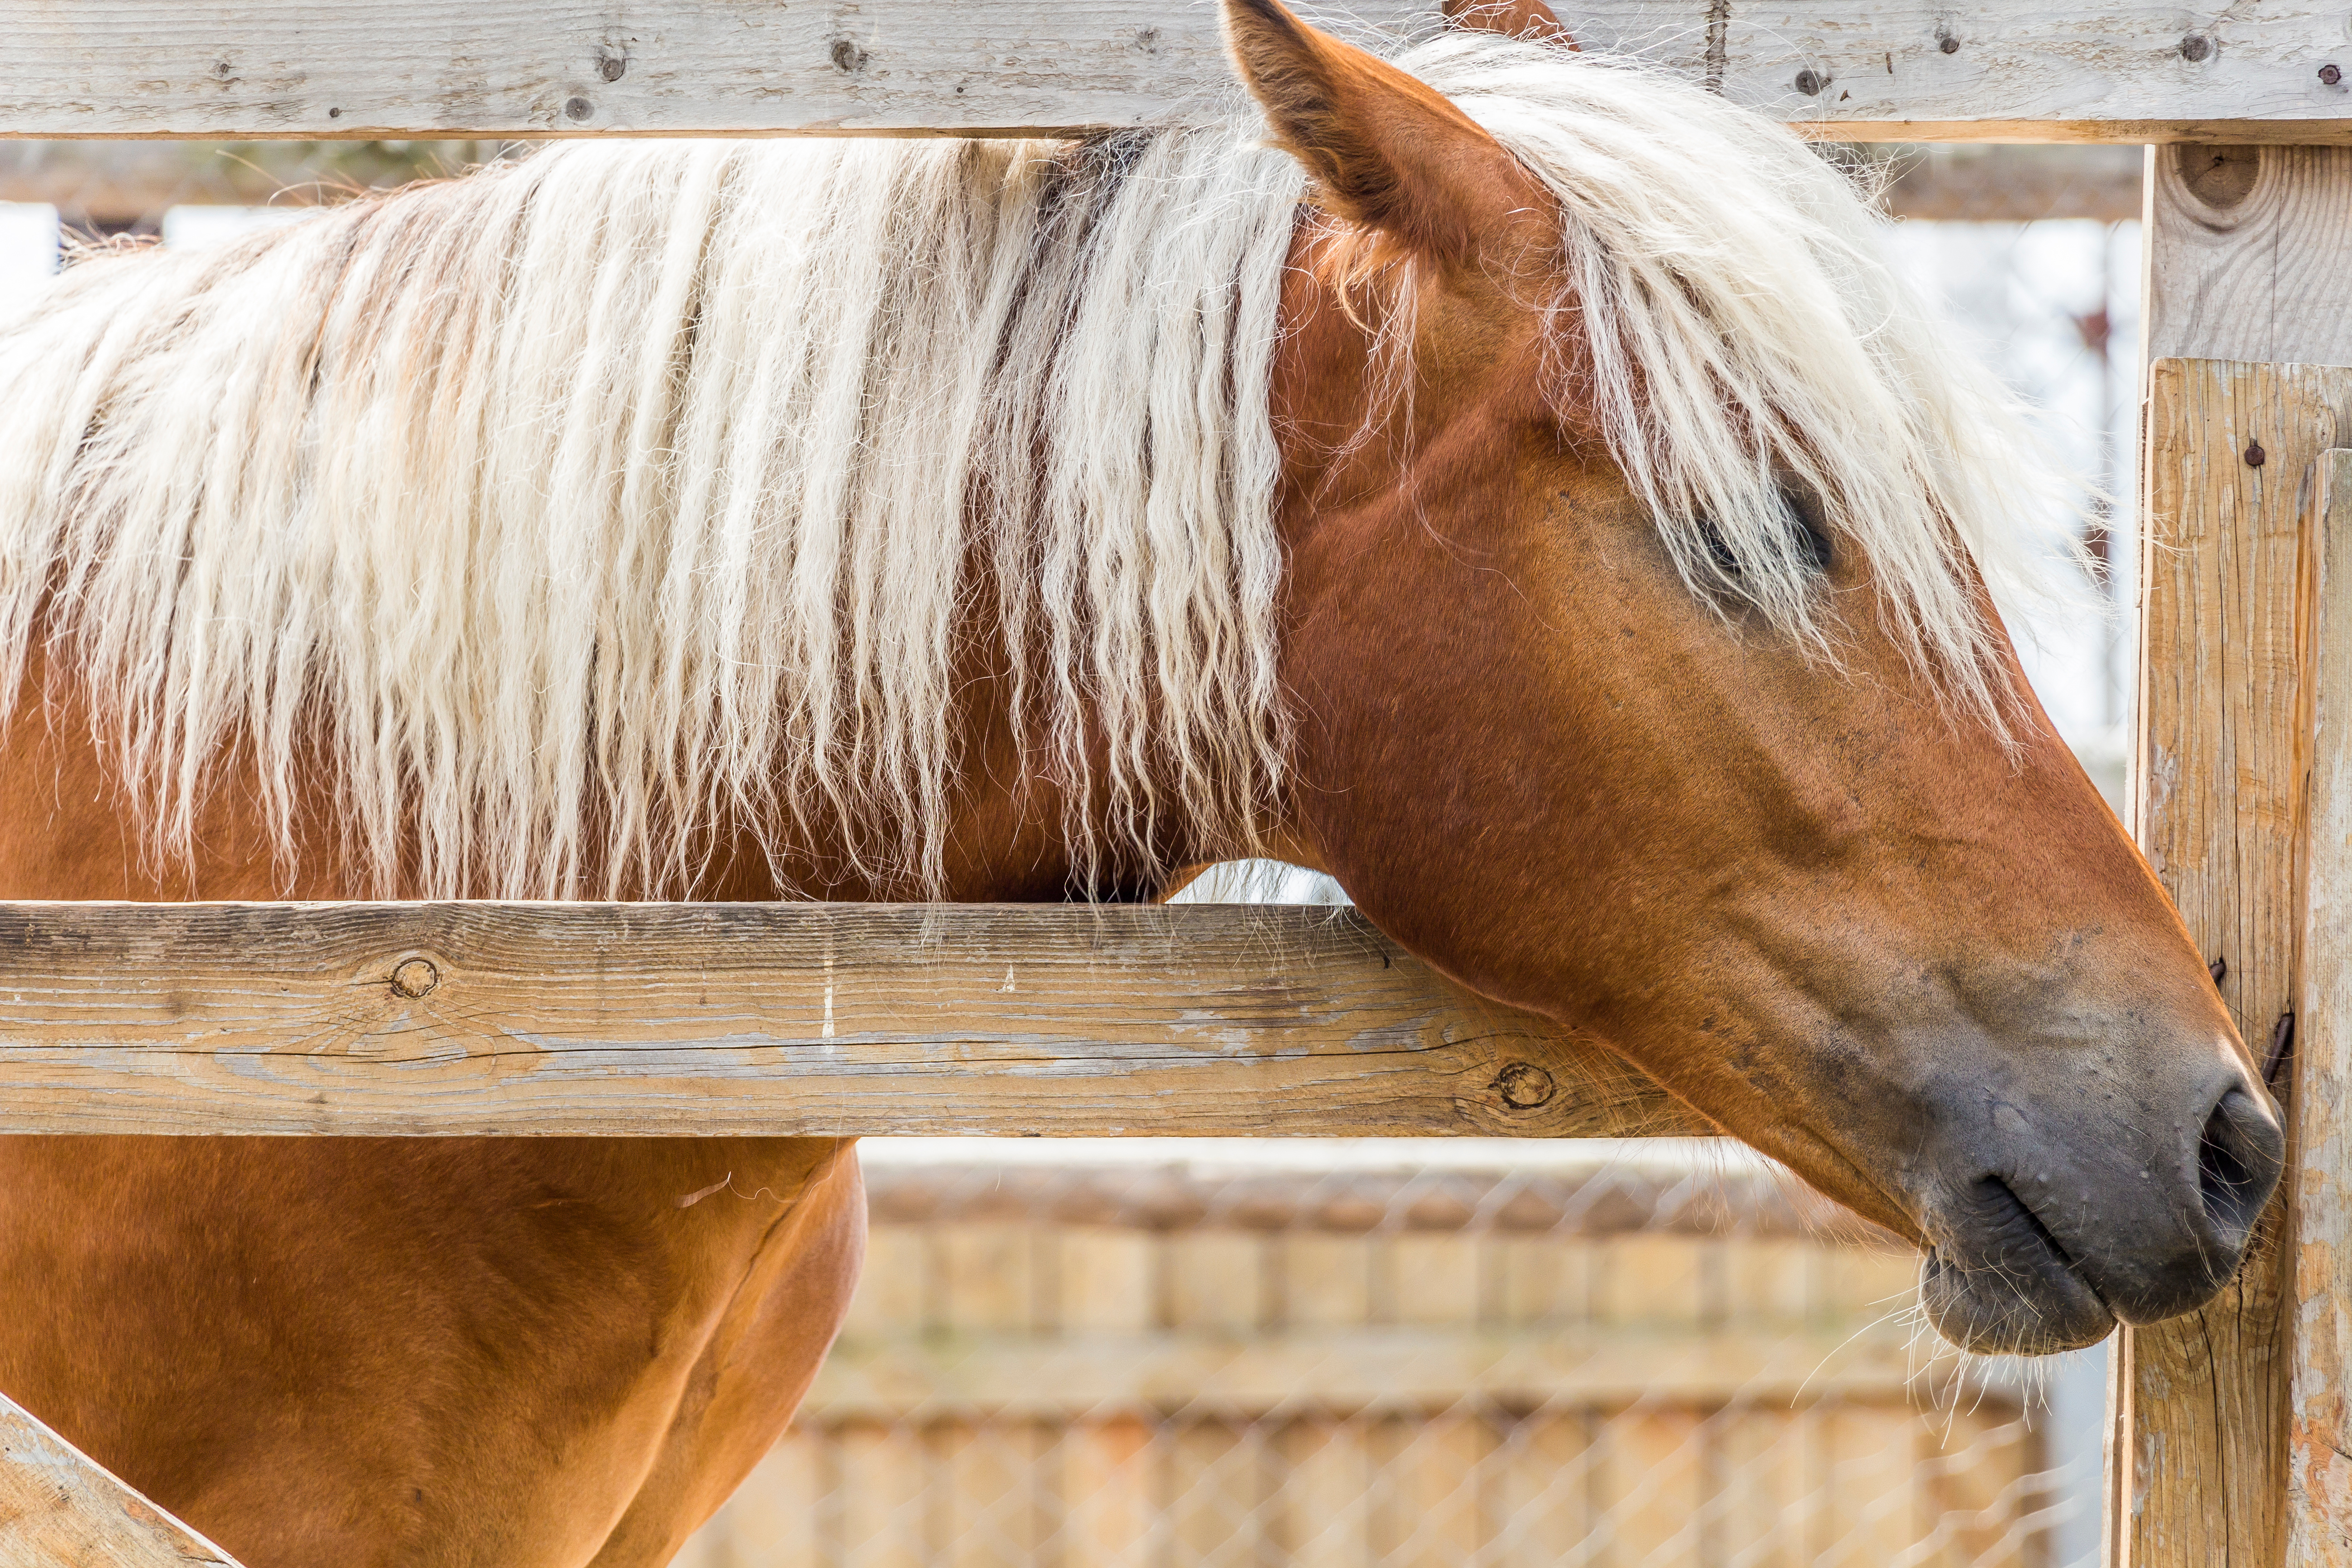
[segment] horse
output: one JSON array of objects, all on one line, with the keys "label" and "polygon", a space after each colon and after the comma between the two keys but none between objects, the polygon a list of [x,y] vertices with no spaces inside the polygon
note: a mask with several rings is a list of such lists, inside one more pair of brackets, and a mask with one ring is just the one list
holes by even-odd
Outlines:
[{"label": "horse", "polygon": [[[2197,1308],[2232,1274],[2282,1168],[2280,1116],[2178,915],[2027,689],[1993,600],[2043,491],[2017,410],[1878,259],[1876,222],[1851,181],[1783,129],[1688,83],[1578,53],[1536,0],[1483,5],[1389,57],[1304,25],[1276,0],[1223,0],[1236,102],[1203,122],[1054,141],[574,144],[493,171],[357,201],[215,253],[88,260],[0,323],[0,895],[19,899],[526,897],[1041,900],[1157,897],[1202,862],[1262,854],[1331,874],[1381,931],[1466,988],[1606,1041],[1705,1119],[1921,1248],[1924,1310],[1960,1347],[2045,1353]],[[661,1563],[780,1435],[840,1321],[863,1244],[855,1151],[827,1140],[13,1139],[0,1141],[0,1388],[250,1564]]]}]

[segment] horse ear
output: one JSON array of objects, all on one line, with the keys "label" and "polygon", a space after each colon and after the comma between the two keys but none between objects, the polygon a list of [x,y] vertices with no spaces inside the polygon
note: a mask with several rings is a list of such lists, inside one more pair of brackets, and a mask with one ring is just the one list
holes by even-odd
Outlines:
[{"label": "horse ear", "polygon": [[1300,22],[1279,0],[1224,0],[1227,40],[1240,74],[1264,108],[1278,144],[1298,158],[1317,182],[1322,202],[1341,217],[1370,226],[1441,262],[1466,261],[1475,254],[1482,236],[1495,234],[1540,205],[1533,181],[1505,149],[1444,97],[1404,71]]},{"label": "horse ear", "polygon": [[1444,0],[1442,11],[1450,26],[1465,30],[1486,31],[1533,41],[1559,43],[1570,49],[1577,49],[1577,43],[1544,0]]}]

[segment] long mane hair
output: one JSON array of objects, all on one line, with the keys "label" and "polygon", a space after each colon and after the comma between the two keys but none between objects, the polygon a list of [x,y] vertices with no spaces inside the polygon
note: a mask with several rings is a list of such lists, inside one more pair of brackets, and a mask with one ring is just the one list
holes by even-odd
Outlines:
[{"label": "long mane hair", "polygon": [[[936,888],[962,739],[953,719],[975,619],[1008,658],[1003,700],[1034,774],[1062,785],[1082,864],[1153,865],[1179,817],[1238,854],[1281,787],[1286,731],[1276,649],[1277,447],[1267,403],[1285,258],[1308,196],[1299,170],[1240,114],[1226,123],[1057,142],[780,142],[574,143],[500,169],[355,203],[205,255],[155,253],[79,264],[0,331],[0,720],[18,705],[35,637],[88,689],[97,727],[164,852],[183,845],[224,755],[247,757],[281,837],[311,767],[329,767],[352,851],[384,891],[549,897],[692,888],[717,824],[744,829],[772,856],[821,826],[858,869]],[[1847,180],[1782,128],[1654,72],[1482,35],[1451,35],[1399,58],[1498,136],[1559,202],[1561,272],[1528,286],[1561,333],[1559,397],[1591,405],[1694,592],[1736,598],[1833,657],[1834,625],[1776,499],[1791,478],[1822,497],[1832,531],[1870,560],[1883,616],[1965,701],[1990,702],[1991,645],[1971,569],[1994,564],[2032,480],[2010,401],[1930,321],[1879,259],[1874,219]]]}]

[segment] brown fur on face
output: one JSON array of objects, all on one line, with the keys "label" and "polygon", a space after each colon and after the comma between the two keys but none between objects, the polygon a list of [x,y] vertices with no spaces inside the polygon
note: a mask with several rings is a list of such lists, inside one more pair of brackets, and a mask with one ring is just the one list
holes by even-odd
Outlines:
[{"label": "brown fur on face", "polygon": [[1575,50],[1576,41],[1544,0],[1444,0],[1441,9],[1450,24],[1465,29],[1495,32],[1507,37],[1556,43]]}]

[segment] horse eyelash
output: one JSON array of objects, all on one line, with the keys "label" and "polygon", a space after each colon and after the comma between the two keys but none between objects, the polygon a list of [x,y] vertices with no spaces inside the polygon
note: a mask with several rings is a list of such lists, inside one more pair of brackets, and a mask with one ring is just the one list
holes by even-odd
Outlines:
[{"label": "horse eyelash", "polygon": [[[1833,567],[1836,553],[1833,540],[1817,513],[1819,509],[1783,488],[1778,494],[1783,517],[1797,536],[1795,541],[1813,572],[1825,576]],[[1713,517],[1701,513],[1693,520],[1710,561],[1725,577],[1737,581],[1744,575],[1741,562]]]}]

